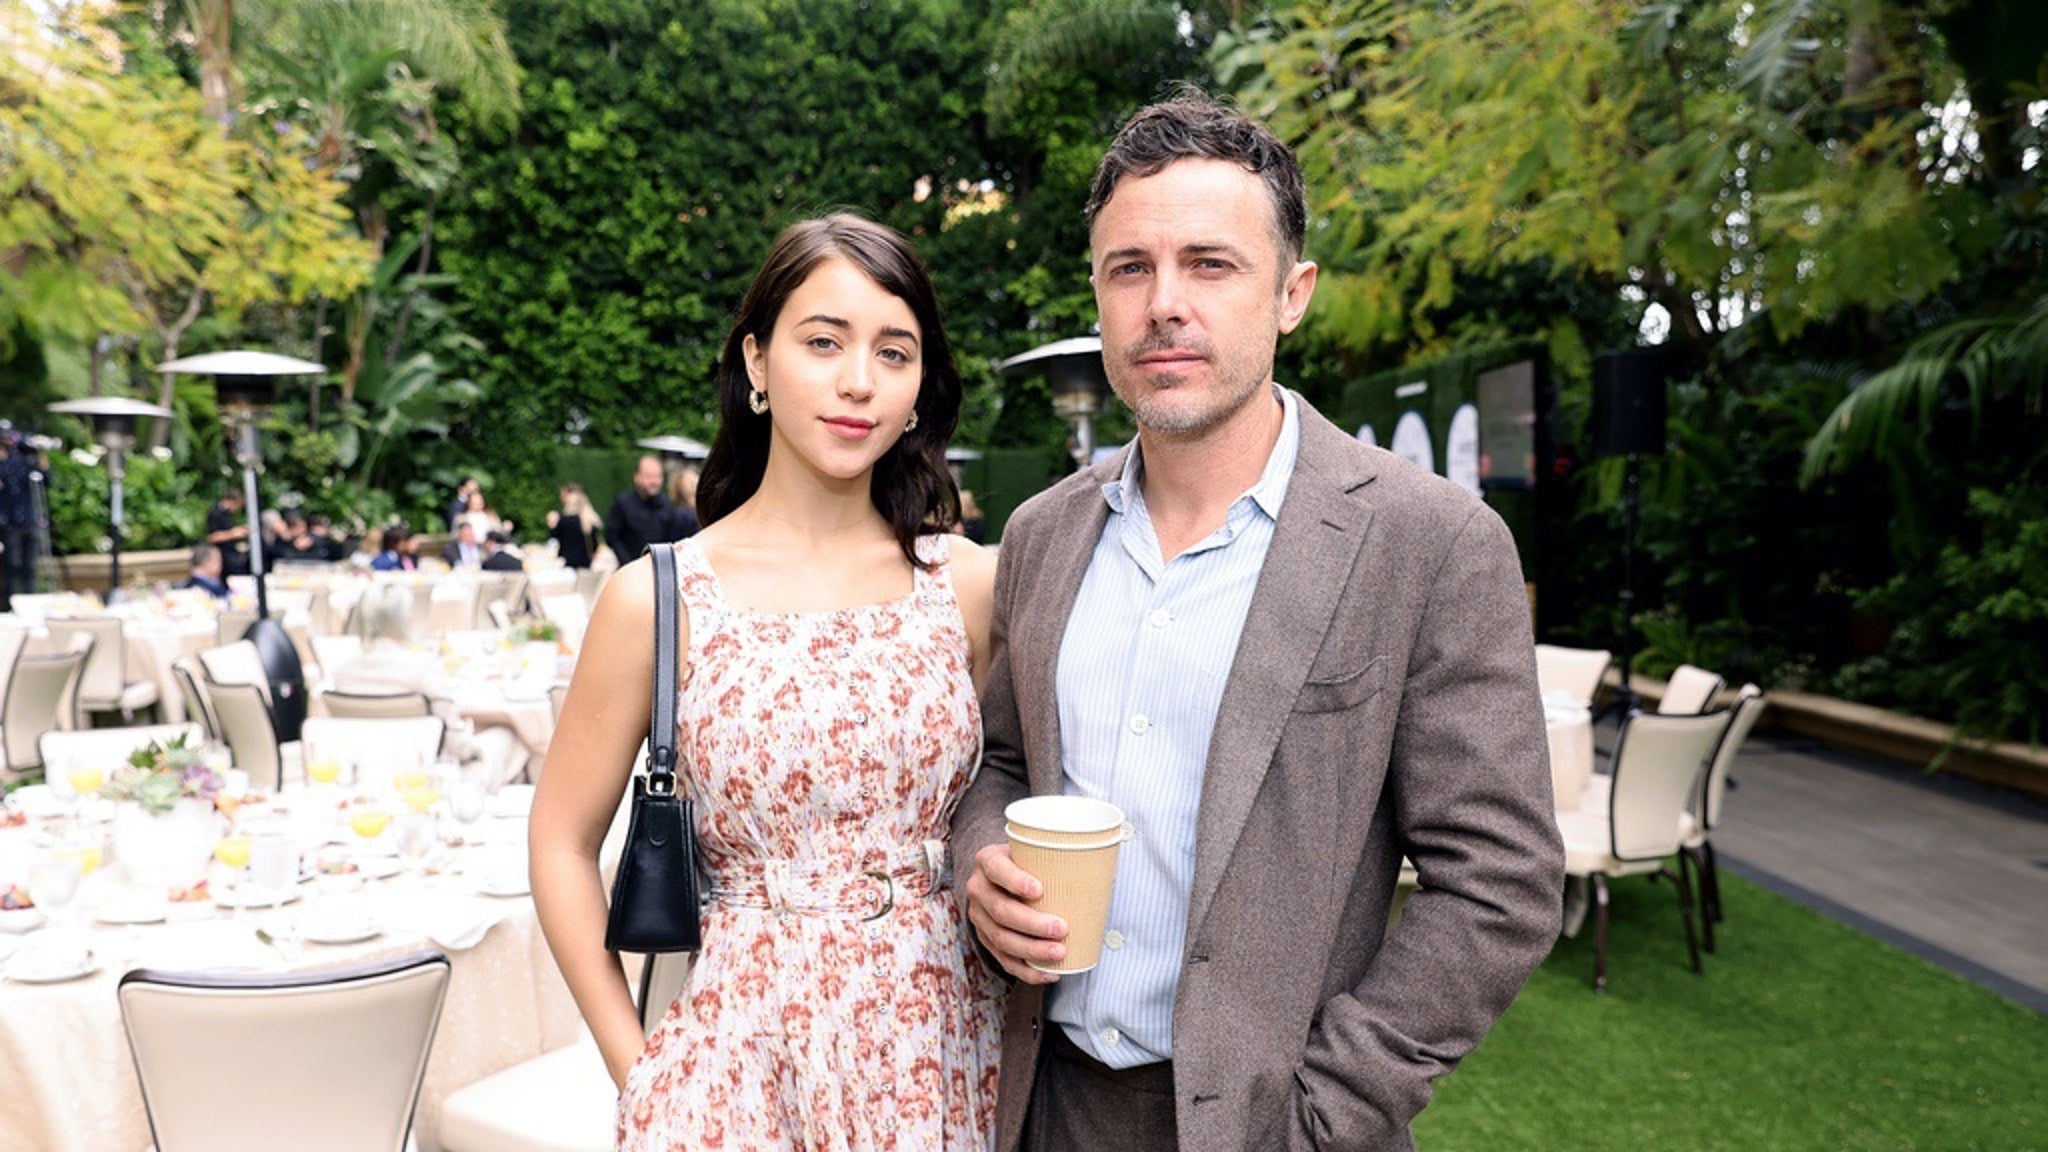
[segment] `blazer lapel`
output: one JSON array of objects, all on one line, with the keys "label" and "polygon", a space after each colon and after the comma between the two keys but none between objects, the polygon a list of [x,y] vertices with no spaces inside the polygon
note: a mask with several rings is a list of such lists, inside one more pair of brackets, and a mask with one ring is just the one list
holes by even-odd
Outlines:
[{"label": "blazer lapel", "polygon": [[1037,739],[1026,746],[1034,751],[1026,760],[1030,787],[1033,795],[1061,793],[1064,786],[1057,685],[1059,651],[1071,612],[1107,519],[1108,507],[1100,487],[1118,477],[1130,452],[1128,446],[1114,456],[1086,470],[1087,482],[1074,484],[1046,518],[1053,525],[1032,578],[1041,582],[1040,593],[1027,599],[1043,606],[1043,613],[1034,613],[1028,628],[1014,630],[1011,636],[1013,669],[1021,707],[1019,720]]},{"label": "blazer lapel", "polygon": [[1196,859],[1188,921],[1189,939],[1203,921],[1272,762],[1285,723],[1331,624],[1372,516],[1368,505],[1350,493],[1372,479],[1372,468],[1351,439],[1300,401],[1302,446],[1247,616],[1219,709],[1205,770],[1197,826]]}]

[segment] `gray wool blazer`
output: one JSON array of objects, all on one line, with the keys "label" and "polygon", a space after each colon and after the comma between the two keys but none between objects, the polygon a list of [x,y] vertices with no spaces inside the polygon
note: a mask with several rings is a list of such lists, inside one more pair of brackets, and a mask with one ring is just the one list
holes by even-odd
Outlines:
[{"label": "gray wool blazer", "polygon": [[[1412,1149],[1409,1128],[1441,1076],[1477,1044],[1554,942],[1560,927],[1563,857],[1554,815],[1528,605],[1513,540],[1496,514],[1459,487],[1345,434],[1303,403],[1300,456],[1233,660],[1202,781],[1190,916],[1174,1015],[1174,1079],[1181,1148],[1200,1151]],[[1000,545],[982,767],[953,818],[956,883],[963,887],[978,849],[1003,837],[1003,807],[1016,798],[1062,790],[1055,671],[1065,625],[1107,512],[1099,487],[1121,471],[1123,452],[1031,499],[1008,522]],[[1043,992],[1020,984],[1009,995],[1002,1055],[998,1149],[1018,1149],[1041,1039]],[[1403,854],[1417,866],[1420,884],[1391,934],[1385,926]]]}]

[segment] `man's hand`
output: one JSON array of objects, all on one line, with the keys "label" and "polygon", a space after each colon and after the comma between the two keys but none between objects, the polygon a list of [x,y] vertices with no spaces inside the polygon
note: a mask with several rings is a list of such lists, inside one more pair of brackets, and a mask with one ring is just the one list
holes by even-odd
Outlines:
[{"label": "man's hand", "polygon": [[1025,901],[1043,896],[1043,884],[1013,862],[1008,844],[1001,842],[985,845],[975,856],[975,867],[966,887],[970,919],[982,943],[1010,975],[1026,984],[1051,984],[1060,976],[1030,967],[1030,963],[1055,964],[1064,959],[1067,926],[1063,918],[1034,911]]}]

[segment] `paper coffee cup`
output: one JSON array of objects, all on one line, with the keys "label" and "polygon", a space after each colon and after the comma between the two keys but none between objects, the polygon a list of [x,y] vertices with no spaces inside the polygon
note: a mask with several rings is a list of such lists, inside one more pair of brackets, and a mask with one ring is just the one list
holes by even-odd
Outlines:
[{"label": "paper coffee cup", "polygon": [[1067,922],[1066,955],[1060,965],[1032,965],[1048,973],[1071,974],[1089,971],[1099,963],[1120,846],[1130,835],[1130,828],[1116,805],[1084,797],[1040,796],[1017,801],[1006,808],[1006,825],[1013,861],[1043,884],[1044,894],[1029,906],[1061,917]]}]

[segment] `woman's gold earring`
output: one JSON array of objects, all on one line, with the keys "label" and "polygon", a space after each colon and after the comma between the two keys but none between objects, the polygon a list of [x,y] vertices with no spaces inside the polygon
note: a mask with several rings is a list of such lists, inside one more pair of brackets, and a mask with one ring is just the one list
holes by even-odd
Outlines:
[{"label": "woman's gold earring", "polygon": [[904,430],[905,434],[912,432],[918,427],[919,419],[917,412],[913,411],[910,416]]},{"label": "woman's gold earring", "polygon": [[767,413],[769,409],[769,400],[764,391],[757,388],[749,390],[747,402],[752,412],[758,415]]}]

